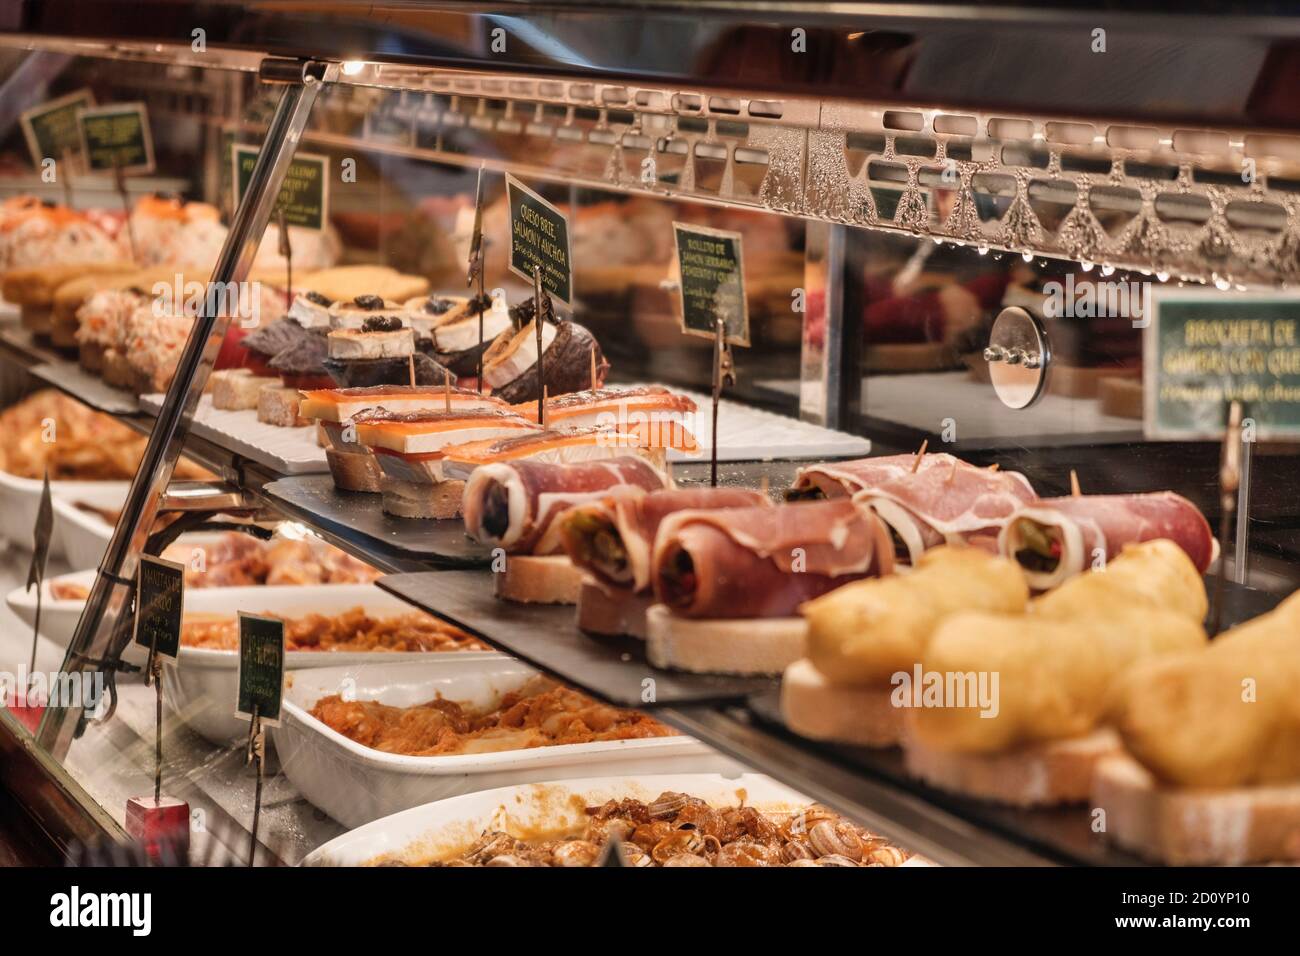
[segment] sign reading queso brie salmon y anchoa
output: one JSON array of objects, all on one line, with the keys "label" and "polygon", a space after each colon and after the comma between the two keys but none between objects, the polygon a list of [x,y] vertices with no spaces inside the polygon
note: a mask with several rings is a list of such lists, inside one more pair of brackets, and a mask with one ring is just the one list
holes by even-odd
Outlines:
[{"label": "sign reading queso brie salmon y anchoa", "polygon": [[61,163],[69,153],[80,159],[82,146],[78,115],[80,111],[93,108],[96,102],[90,90],[82,89],[43,103],[24,112],[20,118],[26,141],[35,167],[40,170],[44,161],[49,158]]},{"label": "sign reading queso brie salmon y anchoa", "polygon": [[264,725],[277,726],[279,722],[284,685],[285,665],[285,641],[283,620],[241,612],[239,617],[238,695],[236,716],[252,720],[255,714]]},{"label": "sign reading queso brie salmon y anchoa", "polygon": [[1147,439],[1219,439],[1224,433],[1226,404],[1241,401],[1254,425],[1258,440],[1300,437],[1300,296],[1277,293],[1229,293],[1211,289],[1156,289],[1144,342],[1144,429]]},{"label": "sign reading queso brie salmon y anchoa", "polygon": [[561,211],[507,173],[506,180],[510,217],[510,245],[509,266],[512,272],[532,283],[535,267],[541,267],[541,283],[544,290],[567,305],[572,305],[572,261],[567,218]]},{"label": "sign reading queso brie salmon y anchoa", "polygon": [[158,656],[171,660],[177,660],[181,637],[184,596],[184,567],[174,562],[142,555],[138,570],[135,627],[135,643],[146,648],[153,648]]},{"label": "sign reading queso brie salmon y anchoa", "polygon": [[743,279],[742,236],[738,233],[673,222],[679,268],[683,331],[688,334],[712,338],[716,335],[716,318],[723,318],[726,341],[733,345],[750,346],[750,335],[746,296]]},{"label": "sign reading queso brie salmon y anchoa", "polygon": [[147,108],[142,102],[109,104],[104,106],[78,109],[77,116],[83,157],[87,170],[92,173],[151,174],[155,168],[154,152]]},{"label": "sign reading queso brie salmon y anchoa", "polygon": [[[317,230],[323,229],[328,219],[329,187],[329,157],[321,155],[297,152],[293,157],[286,172],[276,204],[273,220],[283,208],[285,221],[288,225]],[[258,147],[232,143],[231,152],[233,165],[232,182],[234,188],[233,201],[237,208],[249,183],[260,152]]]}]

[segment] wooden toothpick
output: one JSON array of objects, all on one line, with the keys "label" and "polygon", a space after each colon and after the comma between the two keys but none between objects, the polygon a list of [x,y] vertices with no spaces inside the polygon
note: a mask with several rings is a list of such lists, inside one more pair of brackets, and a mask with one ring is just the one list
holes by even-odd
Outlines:
[{"label": "wooden toothpick", "polygon": [[444,390],[445,408],[449,413],[452,409],[451,394],[451,386],[450,371],[444,367]]},{"label": "wooden toothpick", "polygon": [[917,471],[928,446],[928,439],[922,441],[922,443],[914,459],[911,469],[911,473],[915,474]]},{"label": "wooden toothpick", "polygon": [[1072,468],[1070,472],[1071,494],[1072,497],[1081,497],[1081,491],[1077,472]]},{"label": "wooden toothpick", "polygon": [[590,388],[593,393],[598,389],[597,372],[596,345],[593,340],[590,352]]},{"label": "wooden toothpick", "polygon": [[408,365],[409,383],[411,387],[416,387],[416,374],[414,362],[414,353],[408,356]]},{"label": "wooden toothpick", "polygon": [[540,425],[545,428],[547,424],[546,417],[546,406],[548,395],[548,390],[547,386],[543,385],[541,395],[539,401],[539,415],[538,420]]}]

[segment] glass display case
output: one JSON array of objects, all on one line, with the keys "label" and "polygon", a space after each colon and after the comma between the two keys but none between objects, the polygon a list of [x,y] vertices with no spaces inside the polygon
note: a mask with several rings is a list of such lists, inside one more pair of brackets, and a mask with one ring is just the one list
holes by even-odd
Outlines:
[{"label": "glass display case", "polygon": [[[165,825],[186,830],[189,860],[295,864],[398,858],[422,831],[392,813],[425,806],[429,829],[482,818],[485,792],[583,780],[589,802],[683,791],[719,804],[767,801],[852,820],[851,864],[1255,863],[1295,858],[1295,844],[1261,826],[1248,838],[1151,822],[1179,801],[1215,813],[1230,800],[1248,830],[1300,783],[1294,715],[1232,707],[1242,680],[1300,693],[1300,664],[1281,638],[1297,621],[1300,364],[1292,283],[1300,273],[1300,144],[1286,32],[1274,19],[1131,11],[1106,19],[1068,3],[977,12],[959,5],[572,3],[243,4],[147,2],[14,4],[0,28],[0,259],[8,310],[0,334],[0,474],[9,596],[1,668],[13,693],[0,717],[0,784],[49,836],[53,856],[114,852]],[[732,238],[747,325],[743,337],[686,328],[683,235]],[[247,664],[238,613],[284,620],[280,719],[258,743],[241,696]],[[139,640],[141,575],[161,554],[185,582],[180,649],[161,663]],[[547,209],[567,230],[568,298],[520,268],[527,209]],[[661,863],[682,853],[717,865],[739,850],[629,839],[625,859]],[[101,143],[90,120],[118,108],[140,120],[149,154],[133,157],[130,123]],[[1205,722],[1234,728],[1233,759],[1186,752]],[[792,837],[767,845],[773,863],[844,856]],[[675,415],[668,438],[627,426],[628,405]],[[446,846],[447,859],[534,858]]]}]

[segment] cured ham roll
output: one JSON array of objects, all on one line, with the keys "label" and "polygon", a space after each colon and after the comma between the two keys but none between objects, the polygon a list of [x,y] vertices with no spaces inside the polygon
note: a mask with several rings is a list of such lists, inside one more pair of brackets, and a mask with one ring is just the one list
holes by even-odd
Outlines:
[{"label": "cured ham roll", "polygon": [[672,614],[683,617],[719,619],[789,617],[795,614],[800,604],[856,578],[871,574],[889,574],[893,567],[893,553],[887,532],[872,511],[846,500],[698,511],[690,510],[671,514],[660,525],[652,557],[652,578],[656,597]]},{"label": "cured ham roll", "polygon": [[1029,601],[1029,590],[1018,567],[1012,562],[967,546],[942,546],[924,554],[911,574],[853,582],[807,604],[801,610],[808,623],[808,657],[817,670],[833,684],[887,686],[893,674],[910,670],[921,658],[931,634],[947,616],[960,611],[1022,613]]},{"label": "cured ham roll", "polygon": [[680,511],[725,508],[771,507],[770,498],[758,491],[724,488],[692,488],[655,491],[642,496],[611,497],[574,507],[563,516],[559,528],[563,546],[573,563],[606,588],[636,593],[648,591],[652,586],[651,553],[661,523],[669,516]]},{"label": "cured ham roll", "polygon": [[1147,662],[1126,677],[1117,710],[1117,725],[1126,748],[1161,781],[1187,788],[1224,788],[1300,782],[1300,596],[1297,592],[1271,612],[1223,633],[1205,650]]},{"label": "cured ham roll", "polygon": [[997,537],[1009,516],[1017,509],[1037,499],[1027,479],[1017,473],[977,467],[944,453],[923,455],[919,463],[912,454],[871,458],[812,466],[800,470],[789,494],[792,499],[853,497],[870,505],[889,529],[899,564],[915,565],[925,551],[941,544],[967,543],[995,552]]},{"label": "cured ham roll", "polygon": [[550,555],[561,551],[560,529],[551,527],[560,513],[573,506],[615,494],[635,494],[663,489],[669,481],[665,474],[638,457],[625,456],[599,461],[586,461],[565,464],[531,460],[483,465],[475,470],[466,484],[463,506],[466,532],[478,542],[516,554]]},{"label": "cured ham roll", "polygon": [[1125,545],[1157,539],[1170,539],[1185,551],[1199,573],[1205,573],[1213,559],[1216,544],[1208,522],[1192,502],[1170,491],[1147,494],[1078,496],[1042,499],[1017,509],[1005,524],[997,540],[1000,553],[1017,561],[1024,568],[1029,584],[1036,590],[1048,590],[1090,567],[1098,566],[1116,556]]}]

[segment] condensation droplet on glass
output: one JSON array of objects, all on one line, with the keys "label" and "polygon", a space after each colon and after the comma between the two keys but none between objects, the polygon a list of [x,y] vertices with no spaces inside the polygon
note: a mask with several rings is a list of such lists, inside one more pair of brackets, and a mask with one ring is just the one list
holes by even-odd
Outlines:
[{"label": "condensation droplet on glass", "polygon": [[1170,276],[1169,272],[1163,270],[1156,272],[1156,278],[1162,283],[1167,282]]},{"label": "condensation droplet on glass", "polygon": [[1107,263],[1103,263],[1101,267],[1101,274],[1104,276],[1111,276],[1115,271],[1115,267],[1111,264]]},{"label": "condensation droplet on glass", "polygon": [[1080,264],[1082,271],[1086,272],[1090,272],[1094,267],[1094,263],[1090,261],[1086,260],[1082,260]]},{"label": "condensation droplet on glass", "polygon": [[987,255],[989,251],[989,245],[982,243],[977,246],[977,253],[982,256]]},{"label": "condensation droplet on glass", "polygon": [[1033,253],[1029,250],[1025,250],[1022,254],[1023,260],[1027,263],[1031,262],[1033,258]]}]

